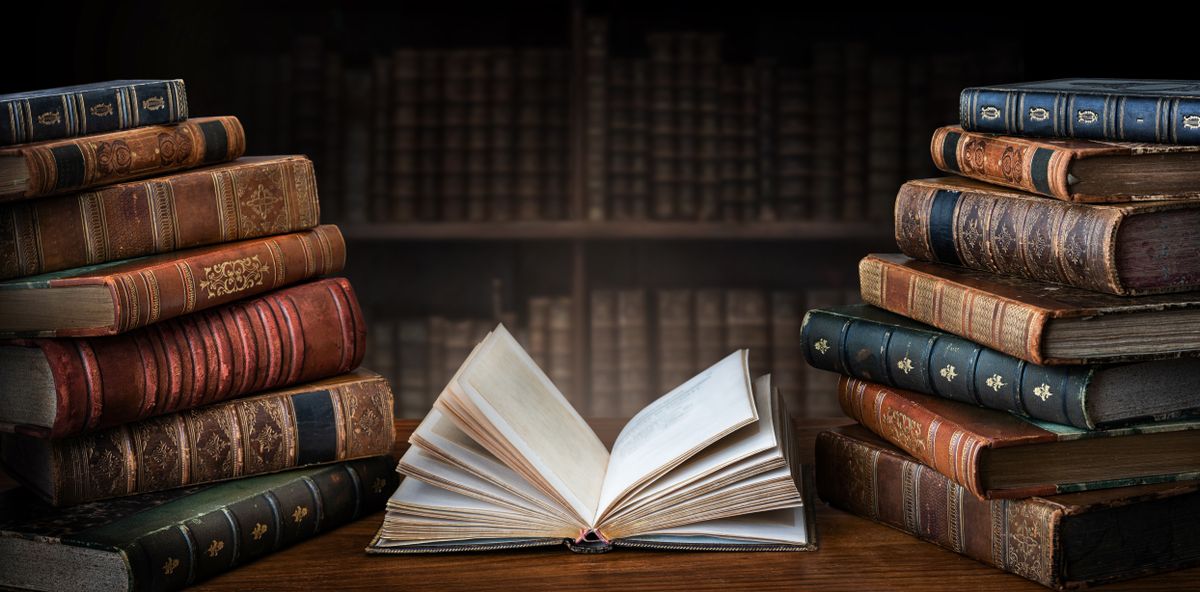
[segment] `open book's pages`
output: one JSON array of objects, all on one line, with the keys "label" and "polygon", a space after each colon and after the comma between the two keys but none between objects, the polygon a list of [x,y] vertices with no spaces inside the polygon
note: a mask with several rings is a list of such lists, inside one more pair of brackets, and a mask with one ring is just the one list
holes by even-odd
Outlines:
[{"label": "open book's pages", "polygon": [[437,399],[433,409],[415,431],[397,469],[405,477],[389,501],[386,518],[367,552],[400,553],[502,549],[566,543],[572,550],[598,553],[614,546],[720,550],[807,550],[815,548],[815,527],[789,417],[767,375],[751,381],[747,350],[737,351],[650,404],[627,423],[609,450],[502,325],[475,347]]}]

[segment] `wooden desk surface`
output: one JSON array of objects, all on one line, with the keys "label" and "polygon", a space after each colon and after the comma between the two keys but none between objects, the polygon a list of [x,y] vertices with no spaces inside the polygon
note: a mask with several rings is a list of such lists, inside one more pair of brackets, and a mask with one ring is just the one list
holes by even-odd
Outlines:
[{"label": "wooden desk surface", "polygon": [[[1046,590],[1040,586],[888,528],[829,507],[817,500],[818,552],[776,553],[660,552],[621,550],[599,555],[580,555],[563,548],[472,554],[369,556],[362,551],[382,522],[382,511],[198,585],[199,590],[315,589],[468,590],[562,591],[596,586],[632,590],[798,590],[803,589],[995,591]],[[1105,590],[1183,590],[1195,587],[1200,567],[1101,587]],[[806,461],[811,462],[813,438],[822,428],[847,422],[843,420],[802,420],[797,427],[805,443]],[[398,454],[415,421],[397,421]],[[619,423],[599,420],[596,431],[609,442]]]}]

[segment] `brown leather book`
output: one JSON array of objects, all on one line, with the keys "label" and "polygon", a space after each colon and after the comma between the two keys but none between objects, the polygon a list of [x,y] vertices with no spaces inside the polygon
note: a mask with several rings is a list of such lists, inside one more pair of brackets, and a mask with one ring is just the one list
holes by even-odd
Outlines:
[{"label": "brown leather book", "polygon": [[341,271],[345,261],[345,243],[336,226],[324,224],[308,231],[242,241],[0,282],[0,337],[51,337],[111,335],[262,293],[317,276]]},{"label": "brown leather book", "polygon": [[897,254],[871,254],[859,263],[862,301],[955,334],[985,346],[1039,365],[1104,363],[1178,357],[1200,353],[1200,293],[1121,297],[1024,279],[998,275],[947,265],[919,261]]},{"label": "brown leather book", "polygon": [[288,287],[266,295],[164,322],[114,337],[97,338],[12,340],[0,345],[0,374],[6,387],[6,396],[0,399],[0,429],[44,437],[62,437],[217,402],[254,392],[348,372],[363,360],[366,328],[353,290],[346,279],[334,278]]},{"label": "brown leather book", "polygon": [[78,190],[236,159],[245,152],[245,135],[237,117],[224,116],[189,119],[181,123],[135,128],[81,137],[27,144],[0,149],[0,202],[24,199]]},{"label": "brown leather book", "polygon": [[312,163],[304,156],[246,157],[234,162],[161,177],[107,186],[92,192],[59,196],[0,205],[0,279],[9,279],[217,243],[303,230],[319,224],[319,207]]},{"label": "brown leather book", "polygon": [[817,491],[823,500],[841,509],[894,528],[973,559],[1055,589],[1071,589],[1183,568],[1200,563],[1200,538],[1195,537],[1195,517],[1200,511],[1200,481],[1168,483],[1011,500],[981,501],[945,477],[856,425],[819,434],[816,441]]},{"label": "brown leather book", "polygon": [[1004,136],[965,131],[956,125],[935,129],[930,148],[935,165],[941,170],[1066,201],[1083,202],[1118,202],[1189,198],[1200,198],[1200,146],[1148,144],[1062,138],[1058,139]]},{"label": "brown leather book", "polygon": [[353,373],[247,398],[132,423],[81,436],[51,440],[4,434],[2,458],[6,467],[52,505],[60,506],[275,472],[303,466],[388,454],[393,444],[392,393],[384,377],[360,369]]},{"label": "brown leather book", "polygon": [[910,181],[902,186],[895,200],[896,239],[901,250],[914,258],[1083,288],[1111,294],[1126,295],[1190,291],[1200,288],[1200,260],[1193,255],[1200,249],[1200,236],[1190,230],[1200,224],[1200,201],[1168,201],[1089,205],[1067,203],[958,177]]},{"label": "brown leather book", "polygon": [[[1006,412],[992,410],[846,377],[839,380],[839,401],[845,414],[983,499],[1008,499],[1188,479],[1200,473],[1200,421],[1191,420],[1151,423],[1106,430],[1084,430],[1069,426],[1032,421]],[[988,390],[997,391],[1016,377],[996,373],[987,379]]]}]

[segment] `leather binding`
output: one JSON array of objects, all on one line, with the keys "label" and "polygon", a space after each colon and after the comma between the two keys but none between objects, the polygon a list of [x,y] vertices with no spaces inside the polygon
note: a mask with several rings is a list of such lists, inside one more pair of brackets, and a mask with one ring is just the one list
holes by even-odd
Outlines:
[{"label": "leather binding", "polygon": [[87,285],[106,286],[113,296],[113,321],[93,326],[65,329],[49,326],[44,329],[26,332],[0,327],[0,337],[53,337],[113,335],[272,290],[307,279],[340,271],[345,264],[345,243],[336,225],[322,225],[307,231],[216,245],[64,272],[60,272],[0,283],[0,290],[45,290]]},{"label": "leather binding", "polygon": [[[1196,473],[1164,474],[1086,482],[1057,482],[1005,488],[989,488],[985,485],[986,477],[980,466],[982,457],[988,449],[1051,443],[1058,441],[1105,437],[1132,437],[1149,431],[1163,432],[1195,429],[1197,422],[1180,422],[1153,424],[1151,431],[1145,425],[1111,430],[1091,431],[1047,424],[1038,425],[1017,416],[842,376],[838,388],[838,400],[846,415],[953,481],[981,499],[1013,499],[1070,492],[1194,478]],[[1011,381],[1013,377],[997,374],[992,377],[992,384]]]},{"label": "leather binding", "polygon": [[1016,84],[965,88],[960,95],[960,123],[964,129],[981,132],[1046,137],[1064,137],[1163,144],[1200,144],[1200,82],[1179,80],[1062,79]]},{"label": "leather binding", "polygon": [[4,435],[4,462],[19,479],[30,477],[22,470],[30,455],[24,452],[31,444],[49,448],[50,491],[42,492],[53,506],[61,506],[244,477],[304,466],[388,454],[393,445],[392,394],[386,380],[377,374],[361,370],[354,373],[278,391],[131,423],[93,433],[63,439],[37,440],[18,435]]},{"label": "leather binding", "polygon": [[[75,548],[118,554],[126,573],[111,575],[127,579],[129,590],[176,590],[253,561],[381,509],[399,481],[390,455],[372,458],[243,479],[236,482],[150,493],[123,499],[89,503],[66,508],[54,508],[34,498],[27,489],[15,489],[0,497],[0,541],[25,541],[55,565],[57,578],[88,577],[113,577],[94,568],[85,573],[66,571],[68,562],[55,559]],[[0,584],[13,583],[0,574]]]},{"label": "leather binding", "polygon": [[243,158],[230,163],[152,179],[112,185],[94,191],[0,205],[0,280],[26,276],[217,243],[304,230],[319,222],[319,207],[312,163],[303,156]]},{"label": "leather binding", "polygon": [[1175,294],[1122,297],[911,259],[900,254],[870,254],[859,262],[861,296],[864,302],[957,335],[1003,353],[1040,365],[1059,365],[1142,360],[1184,356],[1196,353],[1181,350],[1150,354],[1127,354],[1091,358],[1046,356],[1042,351],[1047,322],[1054,318],[1085,317],[1141,311],[1197,308],[1200,304],[1195,292]]},{"label": "leather binding", "polygon": [[1098,203],[1189,198],[1200,197],[1200,188],[1174,193],[1138,193],[1104,194],[1086,194],[1073,191],[1070,172],[1072,163],[1081,159],[1116,156],[1152,155],[1200,151],[1200,146],[1171,146],[1070,139],[1035,139],[1012,136],[1000,136],[966,131],[956,125],[935,129],[930,145],[931,155],[937,168],[943,171],[1070,202]]},{"label": "leather binding", "polygon": [[15,340],[6,344],[40,349],[44,353],[53,376],[58,404],[55,422],[50,431],[31,426],[8,426],[12,430],[29,435],[59,438],[210,404],[255,392],[349,372],[360,364],[364,356],[366,327],[354,292],[347,279],[333,278],[303,284],[137,330],[116,337],[96,338]]},{"label": "leather binding", "polygon": [[236,159],[244,154],[246,142],[243,128],[235,116],[190,119],[181,123],[135,128],[71,139],[55,140],[0,149],[0,156],[24,158],[28,169],[29,179],[26,190],[16,193],[0,193],[0,201],[18,200],[84,189]]},{"label": "leather binding", "polygon": [[1123,222],[1137,215],[1196,208],[1199,204],[1182,201],[1132,203],[1116,205],[1075,205],[959,178],[908,181],[898,191],[895,210],[896,243],[905,254],[917,259],[963,266],[992,273],[1017,276],[1044,282],[1058,283],[1109,294],[1127,295],[1189,291],[1200,288],[1200,279],[1177,273],[1163,274],[1162,285],[1137,290],[1124,285],[1117,262],[1118,243]]},{"label": "leather binding", "polygon": [[[1038,366],[954,336],[865,305],[853,305],[831,309],[811,310],[805,315],[801,332],[801,343],[805,358],[811,366],[860,379],[1051,422],[1095,430],[1096,424],[1088,414],[1085,402],[1093,370],[1092,366]],[[997,389],[987,387],[987,379],[996,375],[1012,377]]]},{"label": "leather binding", "polygon": [[[896,529],[965,556],[1054,589],[1070,589],[1189,567],[1200,562],[1192,529],[1200,495],[1197,482],[1152,485],[1013,500],[981,501],[947,478],[857,426],[819,433],[816,440],[816,468],[820,498],[841,509]],[[1072,530],[1072,523],[1095,513],[1111,516],[1099,532]],[[1076,576],[1075,569],[1088,570],[1094,575]]]},{"label": "leather binding", "polygon": [[183,79],[168,80],[119,80],[5,95],[0,95],[0,146],[37,142],[182,121],[188,118],[187,96]]}]

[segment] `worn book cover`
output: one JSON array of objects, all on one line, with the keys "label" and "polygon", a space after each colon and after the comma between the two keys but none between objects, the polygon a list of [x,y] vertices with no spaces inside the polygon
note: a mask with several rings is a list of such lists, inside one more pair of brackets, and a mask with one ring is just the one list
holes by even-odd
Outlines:
[{"label": "worn book cover", "polygon": [[183,80],[119,80],[1,95],[0,96],[0,146],[19,144],[102,133],[116,130],[184,121],[188,116],[187,95]]}]

